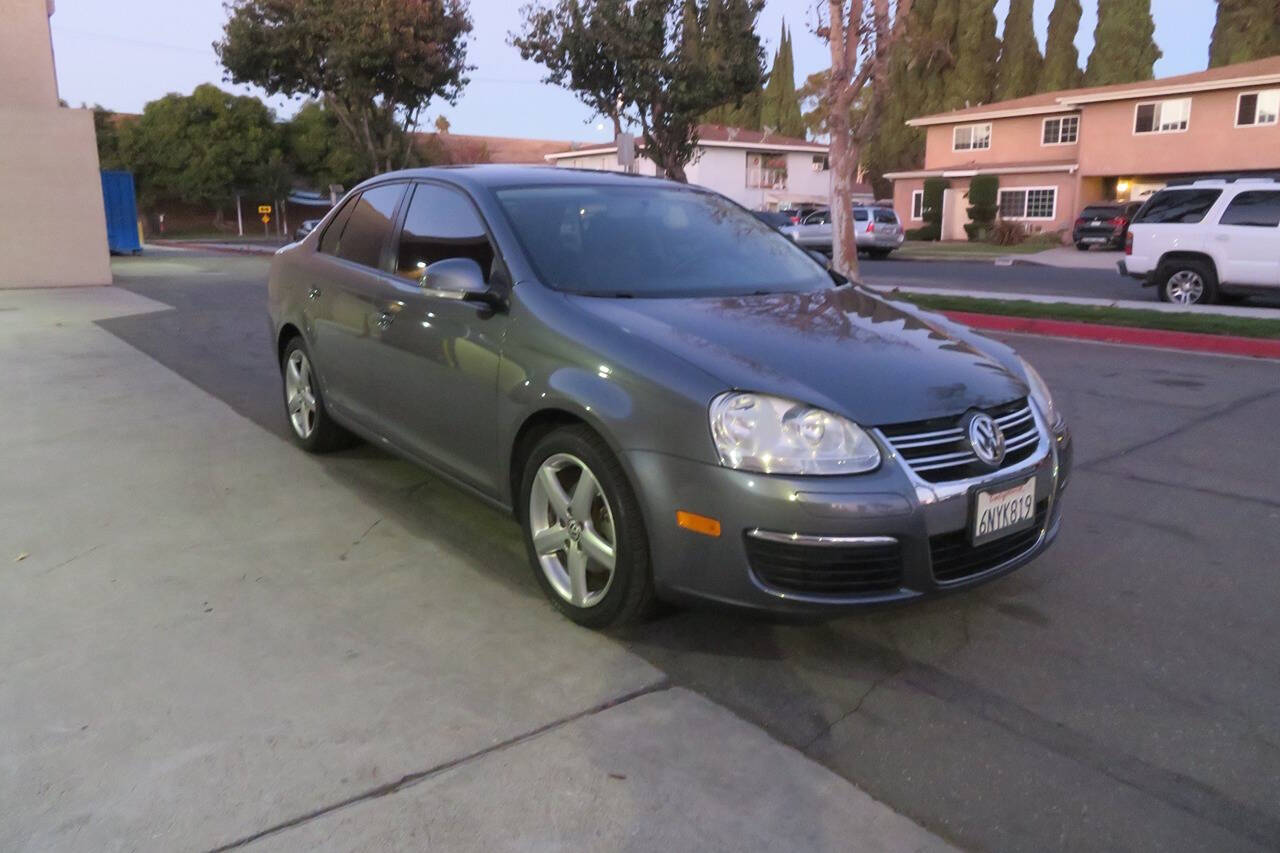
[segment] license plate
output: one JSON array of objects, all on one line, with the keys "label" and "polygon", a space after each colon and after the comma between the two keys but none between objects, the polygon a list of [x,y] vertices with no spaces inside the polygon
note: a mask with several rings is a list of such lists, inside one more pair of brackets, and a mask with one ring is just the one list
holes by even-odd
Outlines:
[{"label": "license plate", "polygon": [[980,491],[976,493],[972,531],[972,541],[975,546],[1030,527],[1034,524],[1035,512],[1035,478],[1014,486],[995,490]]},{"label": "license plate", "polygon": [[1106,238],[1100,237],[1085,237],[1080,241],[1086,243],[1098,243],[1105,242]]},{"label": "license plate", "polygon": [[1102,224],[1101,220],[1094,219],[1091,223],[1092,226],[1099,226]]}]

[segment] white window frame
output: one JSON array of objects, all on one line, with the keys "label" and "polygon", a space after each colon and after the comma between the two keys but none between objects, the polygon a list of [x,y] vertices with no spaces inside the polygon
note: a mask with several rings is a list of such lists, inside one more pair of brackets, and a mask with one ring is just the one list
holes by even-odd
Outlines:
[{"label": "white window frame", "polygon": [[[953,147],[953,152],[964,151],[991,150],[993,142],[993,126],[991,122],[969,124],[953,126],[953,137],[952,141]],[[982,146],[975,146],[973,143],[973,135],[972,131],[976,128],[985,128],[986,132],[986,145]],[[970,130],[970,143],[967,147],[959,148],[957,137],[960,130],[965,129]]]},{"label": "white window frame", "polygon": [[[759,150],[745,151],[745,164],[746,168],[745,185],[747,189],[786,190],[788,186],[789,176],[789,158],[786,152]],[[782,157],[782,166],[769,168],[764,165],[764,159]],[[753,166],[752,157],[758,158],[760,164]],[[774,179],[770,182],[766,176],[770,176]]]},{"label": "white window frame", "polygon": [[912,190],[911,200],[910,221],[923,221],[923,189]]},{"label": "white window frame", "polygon": [[1269,122],[1257,122],[1258,111],[1261,104],[1255,102],[1254,122],[1247,124],[1239,123],[1240,103],[1243,97],[1247,95],[1256,95],[1260,103],[1262,95],[1275,94],[1280,100],[1280,88],[1273,88],[1241,92],[1238,95],[1233,119],[1234,127],[1238,129],[1243,129],[1274,126],[1280,123],[1280,109],[1277,109],[1277,117]]},{"label": "white window frame", "polygon": [[[1057,203],[1059,199],[1059,187],[1049,185],[1047,186],[1020,186],[1003,188],[999,189],[997,199],[997,214],[999,218],[1011,221],[1021,221],[1044,222],[1056,220],[1057,216]],[[1002,200],[1004,193],[1019,192],[1027,194],[1033,191],[1053,191],[1053,209],[1049,217],[1025,216],[1027,208],[1027,196],[1024,195],[1023,216],[1006,216],[1000,212],[1003,207]]]},{"label": "white window frame", "polygon": [[[1136,103],[1134,109],[1131,126],[1132,134],[1136,136],[1144,136],[1169,133],[1183,133],[1189,131],[1192,114],[1193,99],[1188,96],[1182,97],[1143,101]],[[1186,127],[1165,130],[1160,127],[1161,122],[1160,109],[1165,103],[1183,102],[1187,103],[1186,118]],[[1153,117],[1153,128],[1149,131],[1137,131],[1137,119],[1138,111],[1142,106],[1157,106],[1157,110]]]},{"label": "white window frame", "polygon": [[[1080,124],[1080,115],[1064,115],[1062,116],[1056,116],[1046,117],[1042,122],[1040,141],[1042,147],[1053,146],[1072,145],[1077,144],[1079,140]],[[1054,142],[1045,142],[1045,129],[1050,121],[1059,122],[1058,141]],[[1069,141],[1061,141],[1062,133],[1062,123],[1070,120],[1075,122],[1075,137]]]}]

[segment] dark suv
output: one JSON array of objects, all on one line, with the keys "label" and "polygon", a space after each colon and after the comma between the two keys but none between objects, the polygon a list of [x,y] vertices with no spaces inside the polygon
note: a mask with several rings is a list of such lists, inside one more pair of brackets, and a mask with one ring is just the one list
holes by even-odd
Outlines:
[{"label": "dark suv", "polygon": [[1095,245],[1108,249],[1118,250],[1123,248],[1129,225],[1137,211],[1142,207],[1142,202],[1131,201],[1093,204],[1085,207],[1076,220],[1074,225],[1072,238],[1077,250],[1086,251]]}]

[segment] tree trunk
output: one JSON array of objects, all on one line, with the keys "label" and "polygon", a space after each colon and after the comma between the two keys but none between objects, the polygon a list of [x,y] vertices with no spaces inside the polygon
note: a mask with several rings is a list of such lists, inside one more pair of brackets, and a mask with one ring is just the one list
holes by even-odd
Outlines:
[{"label": "tree trunk", "polygon": [[831,202],[833,251],[833,269],[847,277],[856,281],[859,274],[859,269],[852,211],[852,186],[857,170],[858,151],[851,141],[848,110],[834,110],[828,121],[830,137],[830,163],[832,178]]}]

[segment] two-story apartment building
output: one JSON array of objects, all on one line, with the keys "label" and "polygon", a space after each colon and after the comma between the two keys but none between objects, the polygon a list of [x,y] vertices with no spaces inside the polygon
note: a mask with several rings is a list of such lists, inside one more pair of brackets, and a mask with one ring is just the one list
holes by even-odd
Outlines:
[{"label": "two-story apartment building", "polygon": [[1206,175],[1280,172],[1280,55],[1271,58],[1151,81],[1053,92],[912,119],[907,124],[927,130],[924,168],[892,174],[895,209],[908,228],[923,225],[923,183],[935,176],[950,181],[943,203],[943,239],[963,239],[969,180],[980,173],[999,176],[1001,218],[1025,222],[1033,230],[1054,231],[1069,227],[1083,205],[1096,201],[1142,199],[1171,180]]},{"label": "two-story apartment building", "polygon": [[[775,134],[714,125],[701,125],[698,130],[699,140],[694,159],[685,168],[688,182],[712,189],[753,210],[772,210],[792,205],[810,203],[826,204],[829,200],[831,184],[827,145]],[[622,169],[618,162],[616,145],[611,144],[578,148],[545,155],[548,162],[559,167],[618,171]],[[643,139],[636,138],[636,163],[639,174],[654,175],[657,171],[654,163],[643,156]],[[871,201],[870,187],[866,187],[858,201]]]}]

